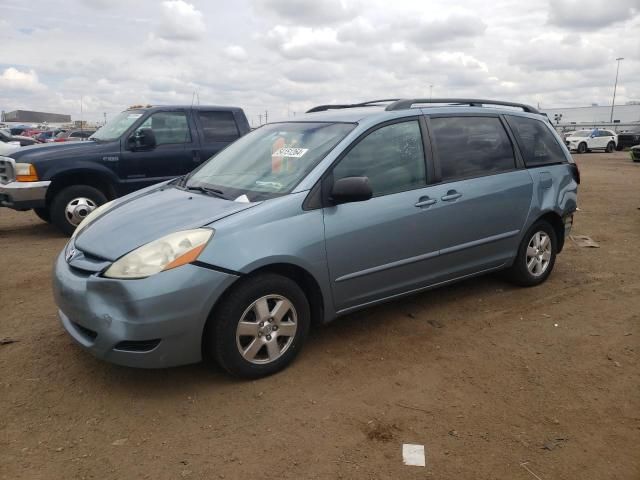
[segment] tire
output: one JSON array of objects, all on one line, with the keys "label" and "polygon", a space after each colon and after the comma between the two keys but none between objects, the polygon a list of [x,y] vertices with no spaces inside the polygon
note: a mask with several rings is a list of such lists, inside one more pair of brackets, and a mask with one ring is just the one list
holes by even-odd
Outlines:
[{"label": "tire", "polygon": [[610,153],[614,152],[615,148],[615,143],[613,142],[609,142],[606,147],[605,151],[606,153]]},{"label": "tire", "polygon": [[[308,333],[310,324],[310,309],[308,301],[303,291],[295,282],[284,276],[269,273],[255,276],[242,280],[225,295],[210,317],[204,336],[203,344],[205,356],[214,359],[227,372],[240,378],[253,379],[267,376],[282,370],[291,363],[302,347]],[[283,307],[283,315],[279,320],[274,312]],[[245,330],[240,330],[241,320]],[[292,335],[283,334],[285,330]]]},{"label": "tire", "polygon": [[51,221],[55,226],[65,234],[70,236],[83,218],[95,208],[107,202],[107,197],[99,190],[94,187],[86,185],[74,185],[65,188],[58,192],[52,200],[50,209]]},{"label": "tire", "polygon": [[587,152],[587,145],[585,142],[581,142],[578,146],[577,149],[577,153],[582,154],[583,154]]},{"label": "tire", "polygon": [[42,208],[35,208],[33,209],[35,214],[43,221],[47,223],[51,223],[51,218],[50,211],[48,208],[44,207]]},{"label": "tire", "polygon": [[[518,285],[528,287],[538,285],[546,281],[553,269],[556,258],[558,241],[556,232],[550,224],[544,220],[539,220],[528,230],[519,247],[517,255],[512,266],[509,271],[509,276],[512,282]],[[544,249],[539,255],[533,255],[530,247],[536,249]],[[544,243],[544,236],[549,239],[547,244]],[[542,244],[536,241],[536,237],[542,241]],[[545,262],[545,254],[548,250],[548,255]],[[548,249],[544,247],[548,244]],[[528,267],[531,263],[532,267]]]}]

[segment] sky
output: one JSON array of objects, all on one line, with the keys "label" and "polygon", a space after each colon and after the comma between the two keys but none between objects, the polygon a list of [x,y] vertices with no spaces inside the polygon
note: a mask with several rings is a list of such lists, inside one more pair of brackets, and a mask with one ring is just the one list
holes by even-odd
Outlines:
[{"label": "sky", "polygon": [[23,109],[72,114],[73,120],[81,118],[98,122],[134,104],[211,104],[243,107],[253,125],[263,122],[267,110],[269,121],[290,119],[317,104],[356,102],[380,98],[467,97],[520,101],[544,108],[611,104],[618,56],[622,58],[615,104],[640,100],[640,0],[392,0],[78,0],[42,1],[0,0],[0,110]]}]

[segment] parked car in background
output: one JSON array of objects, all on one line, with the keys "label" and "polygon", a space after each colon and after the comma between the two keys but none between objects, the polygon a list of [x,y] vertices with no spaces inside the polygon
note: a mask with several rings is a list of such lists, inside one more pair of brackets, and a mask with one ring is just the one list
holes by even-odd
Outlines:
[{"label": "parked car in background", "polygon": [[95,133],[95,130],[83,129],[81,130],[71,130],[59,132],[55,137],[53,141],[58,142],[81,141],[89,139],[89,137]]},{"label": "parked car in background", "polygon": [[635,162],[640,162],[640,145],[635,145],[637,146],[631,147],[630,152],[631,159]]},{"label": "parked car in background", "polygon": [[31,137],[35,137],[37,136],[45,130],[34,128],[30,128],[25,130],[21,133],[21,135]]},{"label": "parked car in background", "polygon": [[24,125],[19,125],[21,126],[14,126],[10,127],[10,133],[13,135],[21,135],[27,130],[31,129],[32,127]]},{"label": "parked car in background", "polygon": [[51,142],[55,140],[56,135],[67,131],[63,129],[57,129],[55,130],[50,130],[41,132],[36,138],[41,142],[44,143]]},{"label": "parked car in background", "polygon": [[618,133],[618,141],[616,146],[617,150],[621,150],[625,148],[629,148],[640,144],[640,125],[637,128],[630,130]]},{"label": "parked car in background", "polygon": [[186,174],[251,129],[242,109],[233,107],[201,106],[161,106],[126,110],[115,117],[86,141],[67,142],[62,144],[43,144],[37,148],[20,150],[0,158],[0,206],[21,210],[33,209],[42,220],[50,221],[69,236],[81,221],[94,209],[107,201],[153,184]]},{"label": "parked car in background", "polygon": [[[210,357],[232,375],[255,379],[284,369],[301,349],[312,323],[320,324],[365,307],[488,272],[506,269],[512,281],[523,286],[536,286],[548,279],[573,223],[579,179],[577,166],[550,123],[532,107],[508,102],[455,99],[414,99],[316,107],[294,121],[264,125],[237,141],[189,175],[148,188],[100,207],[84,220],[57,259],[54,268],[54,295],[62,325],[79,346],[98,357],[118,364],[140,367],[165,367],[197,362]],[[432,102],[454,105],[423,107]]]},{"label": "parked car in background", "polygon": [[20,146],[27,146],[36,144],[40,143],[37,139],[30,137],[19,135],[12,135],[9,131],[2,129],[4,130],[0,130],[0,141],[7,143],[14,143]]},{"label": "parked car in background", "polygon": [[599,129],[585,129],[572,132],[565,138],[565,143],[570,150],[581,154],[593,150],[603,150],[609,153],[615,150],[617,143],[617,135],[613,131],[605,129]]}]

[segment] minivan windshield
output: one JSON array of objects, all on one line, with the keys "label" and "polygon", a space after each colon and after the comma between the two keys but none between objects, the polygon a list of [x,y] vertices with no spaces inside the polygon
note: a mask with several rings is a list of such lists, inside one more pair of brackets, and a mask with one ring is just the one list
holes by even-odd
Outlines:
[{"label": "minivan windshield", "polygon": [[356,125],[351,123],[299,122],[288,122],[265,125],[242,137],[207,162],[188,177],[185,186],[189,188],[215,192],[220,196],[232,200],[246,195],[245,201],[258,201],[290,193],[293,189]]},{"label": "minivan windshield", "polygon": [[127,110],[117,115],[91,136],[91,139],[104,140],[114,140],[118,138],[137,120],[144,114],[144,110]]}]

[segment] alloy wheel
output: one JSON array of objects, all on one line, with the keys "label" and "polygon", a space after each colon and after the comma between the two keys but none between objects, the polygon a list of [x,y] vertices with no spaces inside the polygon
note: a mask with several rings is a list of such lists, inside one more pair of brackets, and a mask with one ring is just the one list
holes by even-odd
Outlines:
[{"label": "alloy wheel", "polygon": [[550,237],[545,231],[537,231],[532,237],[527,247],[526,260],[527,269],[531,275],[538,277],[545,273],[549,266],[552,252],[552,246]]},{"label": "alloy wheel", "polygon": [[298,326],[296,310],[292,302],[283,296],[272,294],[261,297],[254,301],[243,313],[236,330],[236,344],[239,352],[246,361],[256,364],[265,364],[273,362],[282,356],[290,347],[295,337]]}]

